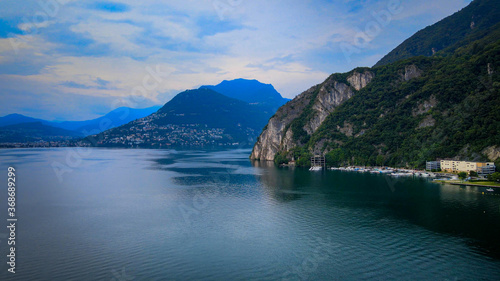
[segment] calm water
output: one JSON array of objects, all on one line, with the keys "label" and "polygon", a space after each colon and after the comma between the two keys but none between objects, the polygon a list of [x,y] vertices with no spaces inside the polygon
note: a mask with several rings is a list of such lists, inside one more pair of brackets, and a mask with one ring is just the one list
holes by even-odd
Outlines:
[{"label": "calm water", "polygon": [[498,280],[500,275],[500,191],[482,194],[485,189],[434,184],[422,179],[391,179],[385,176],[334,171],[314,172],[298,169],[282,169],[248,161],[249,150],[216,151],[128,150],[96,149],[77,151],[70,149],[18,149],[0,151],[1,166],[0,179],[5,189],[0,194],[0,225],[6,225],[7,211],[6,196],[7,166],[15,166],[18,189],[17,261],[15,279],[7,270],[7,233],[5,226],[0,227],[0,280],[316,280]]}]

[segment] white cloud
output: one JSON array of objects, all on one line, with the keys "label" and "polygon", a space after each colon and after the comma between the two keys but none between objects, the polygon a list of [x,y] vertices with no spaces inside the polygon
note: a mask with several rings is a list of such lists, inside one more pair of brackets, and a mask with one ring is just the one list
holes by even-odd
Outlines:
[{"label": "white cloud", "polygon": [[[321,0],[315,1],[211,0],[207,1],[181,0],[164,1],[158,0],[123,1],[129,8],[119,14],[89,9],[87,2],[75,1],[63,5],[47,20],[36,24],[38,33],[18,36],[17,54],[13,51],[11,38],[0,38],[0,79],[9,83],[0,86],[0,91],[4,92],[15,83],[25,83],[25,92],[44,93],[52,91],[60,95],[97,97],[97,102],[129,96],[148,74],[145,68],[159,66],[170,74],[149,94],[151,102],[164,103],[177,92],[205,84],[216,84],[225,79],[250,78],[273,84],[284,96],[291,98],[323,80],[333,71],[347,71],[356,66],[369,66],[414,31],[447,15],[466,5],[468,1],[448,1],[442,0],[402,1],[403,9],[379,35],[370,39],[370,43],[348,64],[338,46],[342,42],[348,42],[373,19],[372,13],[384,9],[389,1],[364,1],[362,6],[355,1],[336,2]],[[10,2],[0,15],[19,23],[21,17],[32,18],[35,13],[43,11],[36,1],[25,1],[24,14],[19,12],[19,3]],[[59,108],[49,105],[51,103],[34,104],[33,107],[46,106],[52,110],[54,115],[66,116],[63,98]],[[110,82],[99,86],[98,78]],[[26,24],[18,24],[19,28],[26,29]],[[0,111],[1,116],[12,112]],[[425,18],[426,23],[418,22]]]},{"label": "white cloud", "polygon": [[132,43],[133,36],[137,36],[143,29],[127,23],[118,23],[98,21],[92,22],[83,22],[71,27],[71,31],[77,33],[81,33],[91,36],[89,37],[98,43],[109,44],[113,50],[128,51],[126,52],[134,53],[140,51],[140,47],[136,44]]}]

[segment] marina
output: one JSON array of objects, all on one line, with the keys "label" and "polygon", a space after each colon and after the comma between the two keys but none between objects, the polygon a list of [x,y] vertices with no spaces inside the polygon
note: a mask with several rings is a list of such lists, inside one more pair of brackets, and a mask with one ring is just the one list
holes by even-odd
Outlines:
[{"label": "marina", "polygon": [[351,166],[347,167],[332,167],[328,170],[334,170],[350,172],[368,173],[375,174],[381,174],[388,175],[392,177],[412,177],[414,176],[430,178],[447,178],[454,179],[455,175],[447,174],[441,174],[424,171],[418,170],[406,169],[402,169],[387,167],[360,167]]},{"label": "marina", "polygon": [[[366,173],[375,174],[382,174],[387,175],[391,177],[402,178],[417,177],[428,178],[432,178],[432,182],[444,183],[448,183],[452,185],[467,186],[488,187],[487,191],[491,192],[495,190],[491,188],[499,188],[500,186],[485,184],[480,181],[476,184],[477,179],[471,179],[470,177],[464,180],[459,179],[458,175],[450,173],[437,173],[419,170],[405,169],[400,169],[388,167],[360,167],[351,166],[347,167],[331,167],[327,170],[332,170],[350,172]],[[321,170],[321,167],[311,167],[310,170],[313,171]]]}]

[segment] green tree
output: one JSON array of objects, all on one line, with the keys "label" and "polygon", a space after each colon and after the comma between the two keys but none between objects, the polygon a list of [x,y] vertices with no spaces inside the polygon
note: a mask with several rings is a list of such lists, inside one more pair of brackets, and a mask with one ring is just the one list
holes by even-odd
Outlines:
[{"label": "green tree", "polygon": [[496,172],[494,173],[487,176],[487,177],[489,181],[500,182],[500,172]]},{"label": "green tree", "polygon": [[376,164],[379,166],[383,166],[385,162],[385,158],[384,155],[378,155],[376,158]]},{"label": "green tree", "polygon": [[311,166],[310,155],[308,156],[303,156],[299,158],[296,162],[297,166],[302,167],[309,167]]},{"label": "green tree", "polygon": [[459,171],[458,176],[461,180],[463,180],[467,177],[467,173],[465,172],[460,172]]},{"label": "green tree", "polygon": [[469,176],[472,177],[477,177],[478,175],[476,171],[472,171],[472,169],[469,173]]},{"label": "green tree", "polygon": [[284,152],[280,152],[276,154],[275,157],[274,161],[276,165],[279,165],[288,163],[288,158],[287,160],[286,153]]},{"label": "green tree", "polygon": [[333,166],[331,167],[340,166],[345,162],[346,159],[346,156],[344,150],[340,148],[336,148],[325,155],[325,159],[328,166]]}]

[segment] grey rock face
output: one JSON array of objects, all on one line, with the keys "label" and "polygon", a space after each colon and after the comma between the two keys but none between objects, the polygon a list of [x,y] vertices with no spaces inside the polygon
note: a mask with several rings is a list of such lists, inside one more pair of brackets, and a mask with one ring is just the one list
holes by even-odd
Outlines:
[{"label": "grey rock face", "polygon": [[405,72],[403,78],[406,81],[419,77],[422,75],[422,71],[415,65],[409,65],[405,67]]},{"label": "grey rock face", "polygon": [[350,84],[352,86],[357,90],[359,91],[360,90],[368,85],[374,77],[374,73],[367,71],[363,73],[355,72],[350,76],[346,79]]},{"label": "grey rock face", "polygon": [[291,129],[285,132],[286,127],[296,118],[297,118],[309,103],[312,96],[318,86],[314,86],[296,97],[283,106],[279,108],[275,115],[270,119],[266,127],[259,137],[254,147],[251,155],[251,159],[255,159],[272,161],[277,152],[283,149],[289,149],[293,148],[292,135]]},{"label": "grey rock face", "polygon": [[[373,73],[368,70],[363,73],[355,72],[346,79],[350,85],[336,81],[331,77],[321,84],[315,86],[304,92],[280,108],[274,116],[269,121],[268,125],[263,131],[254,147],[251,155],[251,159],[256,159],[272,161],[277,153],[281,151],[287,151],[299,145],[293,139],[293,133],[289,125],[297,118],[310,103],[312,98],[314,98],[312,106],[313,113],[313,117],[308,120],[303,128],[309,135],[313,134],[320,126],[329,114],[330,114],[340,105],[351,98],[357,90],[364,88],[374,77]],[[317,96],[313,96],[317,90]]]},{"label": "grey rock face", "polygon": [[432,115],[427,115],[425,119],[421,121],[417,128],[417,129],[421,129],[422,128],[434,126],[436,122]]},{"label": "grey rock face", "polygon": [[499,157],[500,159],[500,147],[498,146],[490,146],[486,148],[481,152],[486,155],[490,161],[496,161]]},{"label": "grey rock face", "polygon": [[336,81],[329,81],[321,87],[315,102],[313,106],[313,110],[315,110],[315,114],[313,118],[308,122],[304,128],[305,131],[310,135],[314,133],[326,118],[334,109],[344,102],[349,99],[354,95],[354,91],[347,85],[343,83],[339,83]]}]

